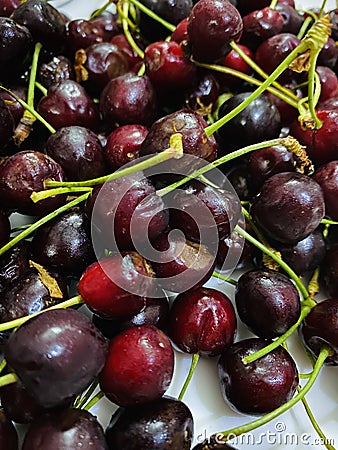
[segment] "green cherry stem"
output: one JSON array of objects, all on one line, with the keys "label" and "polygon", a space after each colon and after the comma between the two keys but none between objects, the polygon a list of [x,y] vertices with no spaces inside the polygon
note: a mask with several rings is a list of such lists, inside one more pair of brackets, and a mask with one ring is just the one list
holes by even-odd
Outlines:
[{"label": "green cherry stem", "polygon": [[223,432],[217,433],[218,438],[219,437],[223,436],[225,442],[228,440],[240,435],[251,431],[269,422],[293,407],[296,404],[307,394],[315,382],[325,361],[332,353],[332,349],[325,346],[321,349],[313,370],[311,376],[305,386],[290,400],[271,412],[251,422],[241,426],[234,428],[228,430]]},{"label": "green cherry stem", "polygon": [[15,373],[11,373],[4,375],[0,377],[0,387],[7,386],[5,385],[12,384],[18,381],[19,378],[18,377]]},{"label": "green cherry stem", "polygon": [[64,186],[68,188],[71,187],[90,187],[120,178],[151,167],[155,165],[173,158],[178,159],[183,156],[182,133],[174,133],[170,139],[170,147],[167,149],[151,157],[143,159],[141,162],[130,165],[124,169],[118,170],[111,174],[105,176],[90,180],[75,182],[60,182],[51,180],[47,180],[43,183],[45,188],[54,187],[60,187]]},{"label": "green cherry stem", "polygon": [[0,255],[4,254],[8,250],[19,242],[27,237],[44,224],[66,211],[80,203],[85,201],[89,197],[90,193],[89,192],[71,201],[59,208],[32,224],[12,239],[0,249]]},{"label": "green cherry stem", "polygon": [[6,366],[7,365],[7,361],[4,359],[3,359],[0,365],[0,373],[2,373],[2,372]]},{"label": "green cherry stem", "polygon": [[174,31],[176,27],[163,19],[140,2],[137,0],[127,0],[131,3],[144,13],[154,20],[160,23],[161,24],[171,32],[173,32]]},{"label": "green cherry stem", "polygon": [[91,20],[95,18],[101,14],[108,8],[112,1],[108,0],[103,6],[99,8],[91,14],[89,20]]},{"label": "green cherry stem", "polygon": [[278,2],[278,0],[272,0],[269,7],[272,9],[276,9],[275,8]]},{"label": "green cherry stem", "polygon": [[90,400],[83,408],[83,409],[88,411],[100,400],[104,397],[104,393],[101,391]]},{"label": "green cherry stem", "polygon": [[129,14],[129,6],[130,6],[128,1],[125,1],[123,5],[122,12],[120,7],[118,6],[119,15],[120,15],[122,21],[122,25],[125,36],[128,42],[132,48],[137,54],[141,59],[144,59],[144,53],[141,49],[136,43],[132,35],[129,30],[128,18]]},{"label": "green cherry stem", "polygon": [[74,407],[78,409],[82,409],[84,406],[90,399],[94,392],[98,386],[99,383],[97,378],[91,384],[84,394],[77,399],[74,404]]},{"label": "green cherry stem", "polygon": [[304,21],[297,35],[298,39],[302,39],[306,33],[310,25],[313,21],[313,18],[310,16],[308,16]]},{"label": "green cherry stem", "polygon": [[51,197],[55,195],[66,194],[71,194],[81,192],[87,192],[91,193],[93,189],[94,188],[86,187],[64,187],[59,188],[56,188],[32,193],[30,199],[35,203],[47,198]]},{"label": "green cherry stem", "polygon": [[326,218],[322,219],[321,223],[325,225],[338,225],[338,222],[336,221],[331,220],[329,219],[324,219]]},{"label": "green cherry stem", "polygon": [[237,286],[237,281],[231,278],[225,276],[216,271],[213,272],[213,277],[217,278],[225,282],[234,286]]},{"label": "green cherry stem", "polygon": [[44,96],[46,96],[48,92],[48,89],[47,89],[40,83],[36,81],[35,80],[35,85],[41,92]]},{"label": "green cherry stem", "polygon": [[192,355],[192,356],[190,368],[186,379],[180,392],[178,398],[178,400],[182,400],[188,387],[190,383],[199,360],[200,355],[197,353],[196,353]]},{"label": "green cherry stem", "polygon": [[0,324],[0,331],[4,331],[19,327],[31,318],[42,313],[49,310],[70,308],[70,307],[83,304],[83,301],[80,295],[72,298],[65,301],[44,309],[38,312],[6,322]]}]

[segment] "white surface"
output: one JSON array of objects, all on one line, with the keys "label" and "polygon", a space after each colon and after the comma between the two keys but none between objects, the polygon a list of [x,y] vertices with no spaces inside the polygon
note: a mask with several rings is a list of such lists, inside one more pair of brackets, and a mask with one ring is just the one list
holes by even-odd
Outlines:
[{"label": "white surface", "polygon": [[[254,418],[234,413],[224,402],[220,392],[216,368],[217,359],[201,359],[198,365],[192,381],[185,395],[184,400],[193,413],[195,424],[195,443],[215,432],[226,430],[238,425],[250,422]],[[248,437],[249,441],[243,441],[243,445],[236,444],[236,448],[258,448],[262,450],[275,449],[321,449],[325,447],[319,443],[318,436],[313,430],[301,403],[290,411],[263,427],[256,430],[252,435]],[[315,416],[322,428],[327,438],[331,439],[331,444],[338,446],[338,428],[337,424],[338,408],[337,367],[324,367],[315,385],[307,396],[308,401]],[[59,6],[63,4],[62,10],[71,18],[82,17],[88,17],[92,11],[101,6],[105,1],[88,1],[74,0],[69,2],[60,0],[51,3]],[[174,396],[178,395],[188,372],[190,364],[190,357],[176,352],[176,363],[174,379],[168,393]],[[288,342],[290,350],[296,361],[300,373],[310,372],[311,368],[296,336]],[[93,408],[92,413],[97,414],[102,426],[106,426],[115,406],[104,398]],[[228,293],[229,297],[233,300],[234,288],[223,283],[218,280],[212,280],[208,285],[215,287]],[[297,3],[302,7],[320,7],[319,2],[302,1]],[[249,336],[248,332],[239,325],[237,340]],[[335,7],[335,1],[327,1],[326,11]],[[302,385],[306,384],[303,379]]]}]

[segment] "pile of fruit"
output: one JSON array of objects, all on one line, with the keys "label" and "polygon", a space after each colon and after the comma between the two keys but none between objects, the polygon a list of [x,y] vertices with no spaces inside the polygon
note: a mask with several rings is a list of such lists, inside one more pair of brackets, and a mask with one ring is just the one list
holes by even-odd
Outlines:
[{"label": "pile of fruit", "polygon": [[[338,365],[338,41],[338,11],[323,4],[314,9],[297,10],[293,0],[129,0],[109,1],[87,18],[71,19],[46,0],[0,0],[0,60],[3,65],[0,77],[0,340],[0,450],[18,450],[17,424],[24,424],[22,449],[198,450],[236,448],[236,438],[264,426],[301,402],[320,444],[334,449],[332,436],[326,436],[305,398],[324,366]],[[217,374],[219,396],[222,400],[221,428],[211,435],[196,427],[195,413],[186,399],[204,358]],[[300,374],[300,365],[288,346],[296,334],[302,355],[312,370]],[[192,363],[182,384],[178,387],[178,362],[184,353]],[[110,416],[108,425],[95,415],[102,401]],[[231,417],[239,412],[242,426],[229,427]],[[209,379],[193,395],[207,395]],[[26,223],[18,226],[18,217]]]}]

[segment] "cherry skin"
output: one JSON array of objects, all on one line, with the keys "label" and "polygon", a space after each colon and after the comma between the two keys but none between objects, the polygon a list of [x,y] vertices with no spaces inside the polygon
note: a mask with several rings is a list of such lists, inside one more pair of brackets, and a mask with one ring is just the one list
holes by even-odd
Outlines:
[{"label": "cherry skin", "polygon": [[206,72],[200,72],[195,79],[191,87],[186,92],[186,99],[185,101],[187,106],[200,114],[200,115],[205,116],[209,114],[214,110],[220,93],[220,89],[219,84],[214,75],[210,73]]},{"label": "cherry skin", "polygon": [[[236,70],[245,74],[251,74],[252,69],[236,51],[232,49],[225,57],[222,61],[222,65],[228,68]],[[239,87],[241,83],[240,79],[234,76],[226,74],[218,73],[217,78],[220,82],[222,86],[233,87]],[[248,46],[242,44],[238,44],[238,46],[249,58],[253,59],[254,55]]]},{"label": "cherry skin", "polygon": [[321,102],[333,97],[337,97],[338,93],[338,80],[336,75],[333,70],[328,67],[324,66],[318,66],[316,67],[316,71],[319,76],[320,81],[321,85],[321,92],[319,100]]},{"label": "cherry skin", "polygon": [[297,290],[288,277],[278,272],[266,270],[252,270],[245,273],[239,278],[236,290],[235,300],[238,314],[243,323],[258,336],[264,338],[274,338],[283,334],[298,320],[300,313],[300,298]]},{"label": "cherry skin", "polygon": [[300,330],[301,337],[307,349],[316,357],[319,355],[321,349],[324,345],[328,345],[332,350],[333,354],[325,360],[325,364],[330,365],[338,365],[338,302],[337,298],[329,298],[315,305],[302,323]]},{"label": "cherry skin", "polygon": [[162,331],[151,325],[142,325],[132,327],[122,332],[110,341],[108,353],[104,367],[99,377],[100,387],[107,397],[117,405],[126,407],[158,400],[168,389],[172,379],[174,366],[174,353],[169,339]]},{"label": "cherry skin", "polygon": [[[153,272],[149,264],[138,254],[134,252],[130,252],[122,255],[111,256],[92,264],[85,270],[80,279],[78,286],[78,290],[85,303],[98,314],[104,317],[115,319],[123,319],[130,318],[139,312],[145,305],[145,297],[152,295],[154,286]],[[134,290],[140,284],[140,295],[136,295],[123,288],[127,285],[132,286]],[[143,281],[144,277],[148,277],[147,282]]]},{"label": "cherry skin", "polygon": [[281,14],[284,22],[283,27],[281,31],[283,33],[289,33],[297,35],[302,25],[304,20],[304,16],[299,12],[295,8],[295,7],[289,4],[280,2],[276,6],[276,11]]},{"label": "cherry skin", "polygon": [[18,450],[18,436],[17,431],[15,427],[12,422],[8,419],[2,407],[0,410],[0,448],[8,450]]},{"label": "cherry skin", "polygon": [[180,294],[176,297],[172,305],[169,316],[168,335],[179,348],[185,352],[190,353],[198,353],[205,356],[214,356],[220,354],[224,348],[233,343],[236,331],[236,318],[234,309],[232,303],[226,295],[219,291],[209,288],[197,288]]},{"label": "cherry skin", "polygon": [[4,211],[0,210],[0,247],[4,246],[10,239],[10,223],[9,219],[7,215]]},{"label": "cherry skin", "polygon": [[120,51],[121,51],[128,61],[129,67],[132,71],[135,67],[138,67],[141,63],[142,65],[142,60],[138,54],[136,52],[130,45],[127,39],[124,34],[118,34],[114,36],[113,36],[111,40],[110,41],[111,44],[113,44],[118,47]]},{"label": "cherry skin", "polygon": [[0,149],[6,146],[10,141],[13,135],[14,129],[14,119],[12,114],[6,103],[2,97],[0,100]]},{"label": "cherry skin", "polygon": [[234,409],[242,413],[252,415],[261,414],[265,414],[277,408],[292,398],[298,385],[298,374],[295,362],[287,351],[282,347],[277,348],[265,356],[249,364],[244,364],[242,359],[267,345],[267,341],[259,338],[252,338],[238,342],[223,350],[223,351],[218,363],[218,370],[222,393],[224,400]]},{"label": "cherry skin", "polygon": [[333,220],[338,220],[338,207],[337,203],[338,187],[338,162],[337,160],[331,161],[323,165],[317,169],[313,177],[316,181],[321,187],[323,191],[325,200],[326,214]]},{"label": "cherry skin", "polygon": [[19,0],[4,0],[1,2],[0,9],[0,16],[6,17],[10,17],[10,16],[13,12],[21,3],[21,1]]},{"label": "cherry skin", "polygon": [[325,213],[324,195],[319,184],[308,176],[297,173],[289,172],[283,172],[274,175],[265,181],[258,196],[254,198],[251,208],[251,214],[253,219],[272,239],[289,244],[293,244],[303,239],[315,230],[319,225]]},{"label": "cherry skin", "polygon": [[275,9],[266,6],[265,8],[254,11],[243,17],[243,34],[241,40],[241,42],[254,50],[264,41],[270,37],[275,35],[281,32],[283,27],[284,21],[282,15]]},{"label": "cherry skin", "polygon": [[88,317],[75,310],[67,310],[58,309],[47,311],[28,320],[14,333],[10,337],[5,345],[5,357],[9,365],[16,373],[29,393],[44,407],[53,407],[68,401],[72,397],[81,393],[93,380],[103,368],[107,352],[107,342],[97,330]]},{"label": "cherry skin", "polygon": [[29,260],[30,258],[30,243],[25,240],[21,240],[18,244],[11,248],[11,252],[5,252],[0,258],[0,292],[8,285],[14,282],[30,268]]},{"label": "cherry skin", "polygon": [[188,38],[188,29],[187,31],[188,23],[188,18],[186,17],[177,25],[175,29],[171,35],[170,39],[180,44],[187,40]]},{"label": "cherry skin", "polygon": [[338,297],[338,244],[336,243],[331,246],[327,251],[321,268],[321,277],[323,281],[323,285],[330,296],[334,297]]},{"label": "cherry skin", "polygon": [[160,399],[144,405],[136,406],[117,411],[112,417],[106,431],[106,437],[110,448],[122,448],[125,450],[190,450],[193,433],[193,417],[188,407],[182,402],[173,398],[168,397],[164,397]]},{"label": "cherry skin", "polygon": [[47,89],[48,89],[54,84],[67,79],[75,80],[75,74],[73,66],[72,61],[64,56],[60,55],[61,56],[55,56],[49,61],[41,64],[38,70],[37,77],[39,82]]},{"label": "cherry skin", "polygon": [[86,410],[82,409],[69,408],[63,411],[58,411],[44,414],[37,418],[30,426],[25,436],[22,448],[24,450],[49,450],[65,448],[71,449],[80,448],[84,450],[108,450],[108,446],[104,434],[104,432],[96,417]]}]

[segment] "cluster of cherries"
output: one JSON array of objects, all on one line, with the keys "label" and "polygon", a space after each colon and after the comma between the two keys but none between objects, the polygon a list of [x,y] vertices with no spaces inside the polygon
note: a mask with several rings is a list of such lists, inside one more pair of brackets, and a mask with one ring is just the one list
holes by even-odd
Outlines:
[{"label": "cluster of cherries", "polygon": [[[194,438],[193,414],[182,400],[200,356],[217,358],[219,381],[224,400],[237,412],[259,417],[241,428],[223,431],[194,446],[194,450],[233,448],[226,439],[264,424],[302,400],[311,388],[323,364],[336,365],[338,341],[338,99],[338,8],[325,15],[323,10],[296,11],[293,0],[176,0],[123,0],[116,2],[114,13],[103,7],[87,19],[71,20],[45,0],[0,0],[0,60],[4,66],[0,78],[0,329],[2,354],[0,386],[0,449],[18,450],[18,435],[13,423],[28,424],[22,449],[190,450]],[[300,387],[296,362],[286,348],[286,339],[298,329],[314,366],[304,387]],[[174,375],[174,347],[193,356],[191,370],[178,398],[165,396]],[[106,431],[88,410],[105,395],[117,407]],[[204,285],[213,275],[236,287],[233,302],[221,291]],[[29,225],[11,230],[10,217],[13,212],[29,216]],[[238,319],[256,336],[235,342]],[[232,187],[216,185],[211,175],[217,166],[230,181]],[[238,281],[229,278],[229,255],[235,255],[236,267],[244,270]],[[138,251],[147,239],[158,257],[152,259]],[[314,300],[320,288],[329,297],[322,302]],[[102,245],[93,245],[91,233],[96,231]],[[324,437],[319,425],[311,418],[320,437]],[[165,162],[164,172],[151,172]],[[75,286],[77,296],[69,298]]]}]

